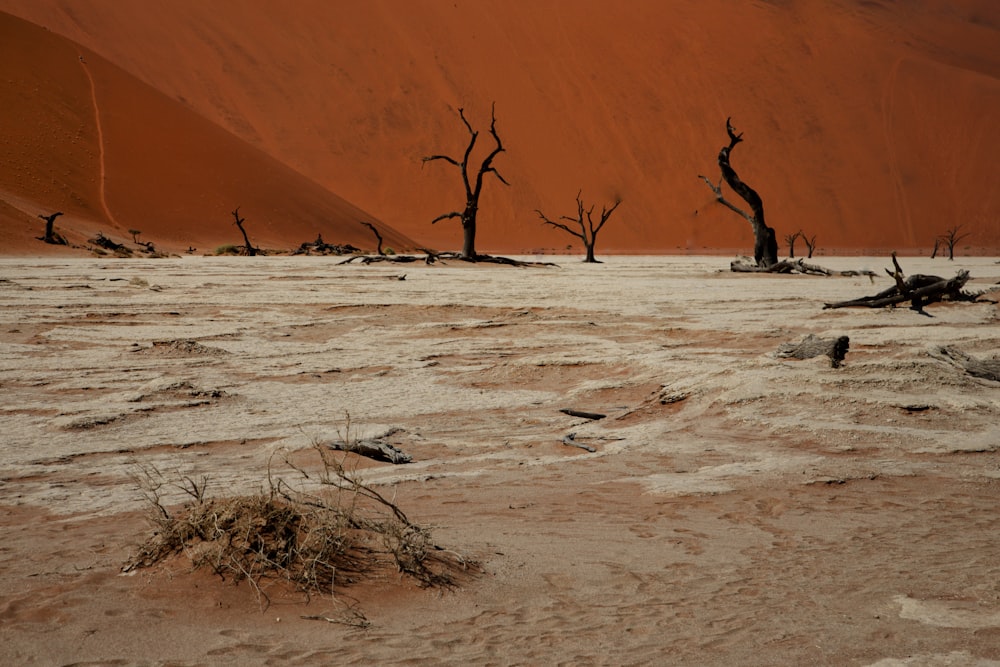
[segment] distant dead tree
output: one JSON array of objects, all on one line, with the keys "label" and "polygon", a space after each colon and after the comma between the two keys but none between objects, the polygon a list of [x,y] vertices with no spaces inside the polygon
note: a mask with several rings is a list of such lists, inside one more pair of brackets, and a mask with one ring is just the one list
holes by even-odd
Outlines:
[{"label": "distant dead tree", "polygon": [[441,215],[433,220],[432,224],[444,219],[460,218],[463,230],[463,247],[459,256],[464,259],[475,260],[477,256],[475,241],[477,217],[484,176],[488,173],[492,173],[505,185],[510,185],[492,165],[494,158],[505,150],[496,129],[495,102],[492,108],[492,118],[490,128],[490,133],[494,140],[495,146],[482,161],[476,173],[474,184],[469,178],[469,161],[477,140],[479,133],[474,130],[464,114],[464,109],[459,109],[459,116],[471,136],[461,161],[446,155],[433,155],[422,158],[424,163],[437,160],[444,160],[460,169],[466,194],[465,209],[461,212],[455,211]]},{"label": "distant dead tree", "polygon": [[142,232],[136,229],[129,229],[128,232],[133,238],[133,242],[137,245],[139,245],[138,237]]},{"label": "distant dead tree", "polygon": [[731,123],[731,118],[727,118],[726,127],[730,142],[720,150],[717,160],[722,174],[722,179],[751,207],[752,215],[746,212],[725,199],[721,189],[721,182],[717,185],[704,176],[700,176],[714,192],[718,201],[743,217],[751,224],[755,240],[754,257],[757,267],[765,269],[778,263],[776,232],[766,224],[762,200],[758,193],[740,179],[730,163],[730,155],[735,146],[742,141],[742,133],[737,134]]},{"label": "distant dead tree", "polygon": [[932,259],[936,258],[936,256],[940,248],[941,239],[938,236],[934,241],[932,252],[930,258]]},{"label": "distant dead tree", "polygon": [[385,254],[383,250],[383,238],[377,229],[372,223],[363,221],[360,224],[369,228],[375,236],[377,240],[377,254],[380,256],[384,256]]},{"label": "distant dead tree", "polygon": [[244,250],[242,254],[249,256],[255,256],[259,253],[259,249],[252,246],[244,227],[245,218],[241,218],[239,215],[239,205],[232,213],[234,220],[234,224],[238,227],[242,234],[245,242]]},{"label": "distant dead tree", "polygon": [[56,218],[64,214],[61,212],[56,212],[49,215],[38,214],[38,217],[46,221],[44,236],[39,239],[49,244],[62,245],[67,245],[66,240],[60,235],[54,231],[54,222]]},{"label": "distant dead tree", "polygon": [[[616,199],[615,203],[609,208],[603,206],[600,215],[600,221],[595,224],[593,214],[596,205],[592,205],[589,209],[585,210],[585,206],[581,196],[583,191],[581,189],[576,196],[577,210],[577,217],[561,216],[558,220],[566,220],[578,227],[579,231],[568,225],[549,218],[540,210],[535,209],[543,223],[564,231],[582,240],[586,250],[585,263],[598,263],[594,254],[594,247],[597,235],[615,210],[621,203],[622,199]],[[584,218],[586,214],[586,222]]]},{"label": "distant dead tree", "polygon": [[800,230],[793,234],[789,234],[785,235],[784,239],[789,249],[789,258],[792,259],[795,257],[794,252],[794,247],[795,241],[799,238],[803,236],[803,232]]},{"label": "distant dead tree", "polygon": [[955,246],[963,239],[969,236],[969,233],[962,233],[961,229],[962,225],[957,225],[945,231],[945,233],[938,237],[938,241],[946,247],[948,252],[948,259],[953,261]]},{"label": "distant dead tree", "polygon": [[812,236],[807,236],[803,235],[802,237],[807,247],[807,258],[812,258],[816,248],[817,240],[817,235],[813,234]]}]

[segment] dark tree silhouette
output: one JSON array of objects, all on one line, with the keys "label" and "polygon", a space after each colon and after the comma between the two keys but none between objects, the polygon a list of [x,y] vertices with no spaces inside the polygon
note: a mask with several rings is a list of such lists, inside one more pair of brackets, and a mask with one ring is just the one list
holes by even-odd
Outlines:
[{"label": "dark tree silhouette", "polygon": [[789,258],[792,259],[795,257],[794,252],[794,247],[795,241],[799,238],[803,236],[803,232],[800,230],[793,234],[789,234],[785,235],[784,239],[789,248]]},{"label": "dark tree silhouette", "polygon": [[807,258],[812,258],[816,248],[817,240],[817,235],[809,236],[803,235],[803,239],[807,247]]},{"label": "dark tree silhouette", "polygon": [[577,211],[577,217],[562,216],[558,219],[568,221],[578,227],[579,231],[568,225],[548,218],[541,210],[535,209],[543,223],[564,231],[582,240],[586,250],[586,257],[584,261],[588,263],[598,263],[594,254],[594,247],[597,235],[615,210],[622,203],[620,198],[609,208],[603,206],[600,216],[600,221],[595,225],[593,214],[596,205],[592,205],[589,209],[585,210],[585,206],[581,196],[582,190],[576,195]]},{"label": "dark tree silhouette", "polygon": [[375,236],[377,240],[377,255],[384,256],[385,254],[383,251],[383,238],[377,229],[372,223],[363,221],[360,224],[367,227],[372,231]]},{"label": "dark tree silhouette", "polygon": [[494,158],[505,150],[496,129],[495,102],[492,108],[492,117],[490,131],[496,145],[482,161],[476,173],[474,183],[469,178],[469,161],[477,140],[479,133],[474,130],[464,114],[464,109],[458,109],[460,117],[470,135],[470,140],[461,161],[446,155],[433,155],[422,158],[424,163],[437,160],[443,160],[460,168],[466,195],[465,209],[461,212],[455,211],[441,215],[433,220],[432,224],[445,219],[460,218],[463,230],[463,245],[460,257],[464,259],[475,260],[477,256],[475,241],[477,217],[484,176],[488,173],[493,173],[504,185],[510,185],[492,165]]},{"label": "dark tree silhouette", "polygon": [[38,214],[38,218],[45,220],[46,224],[44,235],[41,239],[46,243],[58,245],[68,245],[64,238],[54,231],[54,222],[56,218],[64,214],[61,212],[56,212],[49,215]]},{"label": "dark tree silhouette", "polygon": [[969,236],[969,233],[962,233],[961,229],[962,225],[957,225],[947,230],[937,239],[947,248],[949,260],[953,260],[955,246],[963,239]]},{"label": "dark tree silhouette", "polygon": [[259,253],[259,249],[253,246],[250,241],[243,225],[246,219],[239,216],[239,205],[232,213],[234,220],[234,224],[238,227],[242,234],[245,242],[244,250],[242,254],[249,256],[255,256]]},{"label": "dark tree silhouette", "polygon": [[722,148],[718,155],[718,162],[722,175],[722,179],[750,206],[752,214],[747,213],[725,199],[721,190],[721,182],[718,186],[704,176],[700,176],[714,192],[718,201],[747,219],[752,227],[755,239],[754,258],[758,267],[766,268],[778,263],[776,235],[773,229],[766,224],[762,200],[758,193],[740,179],[730,162],[731,153],[735,146],[742,141],[742,133],[737,134],[731,123],[731,118],[727,118],[726,127],[730,141],[729,145]]}]

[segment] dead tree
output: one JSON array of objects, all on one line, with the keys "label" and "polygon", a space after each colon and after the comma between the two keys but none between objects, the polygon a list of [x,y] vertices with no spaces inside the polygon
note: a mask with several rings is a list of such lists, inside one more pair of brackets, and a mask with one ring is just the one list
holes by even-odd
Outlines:
[{"label": "dead tree", "polygon": [[785,235],[784,239],[789,248],[789,259],[794,259],[794,247],[795,241],[799,238],[803,236],[801,229],[793,234],[789,234]]},{"label": "dead tree", "polygon": [[935,259],[940,247],[941,240],[939,236],[938,238],[935,238],[933,247],[932,252],[930,258]]},{"label": "dead tree", "polygon": [[243,254],[247,256],[255,256],[259,253],[259,249],[253,246],[250,241],[243,225],[246,219],[239,216],[239,205],[232,213],[235,222],[234,223],[239,229],[243,236],[245,242]]},{"label": "dead tree", "polygon": [[[593,214],[596,205],[592,205],[586,212],[581,196],[582,190],[576,195],[577,211],[577,217],[561,216],[559,220],[565,220],[575,224],[579,231],[566,224],[550,219],[540,210],[535,209],[543,223],[564,231],[582,240],[586,250],[585,263],[598,263],[594,254],[594,247],[597,235],[615,210],[623,200],[617,199],[611,208],[603,207],[600,216],[600,221],[595,225]],[[586,213],[586,221],[583,219]]]},{"label": "dead tree", "polygon": [[460,169],[466,196],[465,209],[461,212],[455,211],[441,215],[433,220],[432,224],[445,219],[460,218],[463,230],[463,242],[461,258],[469,260],[476,260],[478,256],[475,247],[477,217],[484,176],[488,173],[492,173],[505,185],[510,185],[492,165],[494,158],[505,150],[496,129],[495,102],[492,108],[492,119],[489,131],[495,142],[495,146],[482,161],[476,173],[474,182],[469,179],[469,161],[477,140],[479,133],[474,130],[464,114],[464,109],[458,109],[460,117],[470,135],[470,139],[461,161],[446,155],[433,155],[422,158],[424,163],[437,160],[444,160]]},{"label": "dead tree", "polygon": [[885,270],[894,279],[895,285],[875,295],[846,301],[825,304],[824,309],[851,307],[861,307],[878,308],[895,305],[909,301],[911,309],[923,315],[931,316],[923,310],[926,305],[946,300],[951,301],[976,301],[982,294],[964,293],[963,288],[969,279],[969,271],[961,270],[953,279],[945,279],[938,276],[918,274],[905,277],[896,257],[896,253],[892,253],[893,271]]},{"label": "dead tree", "polygon": [[938,241],[946,247],[948,252],[948,259],[953,261],[955,246],[963,239],[970,235],[967,233],[961,233],[961,225],[957,225],[945,231],[945,233],[938,237]]},{"label": "dead tree", "polygon": [[54,222],[56,218],[64,214],[61,212],[56,212],[49,215],[38,214],[38,218],[45,220],[46,224],[44,235],[40,240],[43,240],[45,243],[57,245],[67,245],[66,240],[60,235],[54,231]]},{"label": "dead tree", "polygon": [[360,224],[367,227],[372,231],[375,236],[377,240],[377,255],[384,256],[385,254],[383,251],[383,238],[375,226],[371,223],[362,221]]},{"label": "dead tree", "polygon": [[718,201],[743,217],[751,224],[755,239],[754,252],[754,259],[758,267],[766,268],[778,262],[776,232],[766,224],[762,200],[757,192],[741,180],[731,165],[730,160],[731,153],[735,146],[742,141],[742,133],[737,134],[731,124],[731,118],[727,118],[726,125],[730,143],[722,148],[718,155],[718,163],[722,174],[722,178],[750,207],[753,214],[747,213],[724,198],[721,189],[721,183],[717,186],[705,176],[700,176],[714,192]]},{"label": "dead tree", "polygon": [[817,235],[815,234],[810,237],[803,235],[803,240],[807,247],[807,258],[811,259],[813,255],[816,248],[817,240]]}]

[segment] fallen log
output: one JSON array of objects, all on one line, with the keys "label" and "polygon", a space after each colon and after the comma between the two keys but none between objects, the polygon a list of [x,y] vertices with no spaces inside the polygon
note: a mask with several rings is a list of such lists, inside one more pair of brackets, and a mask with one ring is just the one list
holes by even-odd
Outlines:
[{"label": "fallen log", "polygon": [[560,412],[572,416],[593,420],[598,420],[606,418],[606,414],[586,412],[572,409],[560,409]]},{"label": "fallen log", "polygon": [[933,357],[957,367],[974,377],[1000,383],[1000,359],[978,359],[949,346],[939,346],[931,349],[928,353]]},{"label": "fallen log", "polygon": [[335,450],[349,452],[377,460],[384,461],[394,464],[403,464],[412,462],[412,457],[385,440],[391,435],[398,433],[401,429],[393,428],[378,437],[347,441],[340,440],[323,443],[328,447]]},{"label": "fallen log", "polygon": [[562,443],[566,445],[580,448],[592,453],[598,451],[594,447],[575,441],[576,433],[574,432],[569,434],[562,439]]},{"label": "fallen log", "polygon": [[774,353],[777,358],[792,358],[802,360],[824,355],[830,358],[832,368],[839,368],[849,349],[849,336],[841,336],[834,338],[821,338],[809,333],[803,340],[797,343],[785,343]]},{"label": "fallen log", "polygon": [[895,285],[875,295],[844,301],[824,304],[824,309],[831,309],[849,307],[861,307],[878,308],[895,305],[909,301],[911,309],[923,315],[931,316],[923,310],[926,305],[946,300],[953,301],[974,301],[981,295],[964,293],[963,288],[970,278],[968,270],[960,270],[954,278],[946,279],[938,276],[918,274],[905,278],[897,259],[896,253],[892,253],[893,271],[885,270],[895,280]]}]

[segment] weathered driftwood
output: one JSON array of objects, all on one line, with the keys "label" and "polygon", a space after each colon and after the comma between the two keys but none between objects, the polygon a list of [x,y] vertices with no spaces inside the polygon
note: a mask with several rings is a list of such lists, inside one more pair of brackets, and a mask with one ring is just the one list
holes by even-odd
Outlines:
[{"label": "weathered driftwood", "polygon": [[752,262],[749,258],[739,258],[731,262],[731,271],[735,272],[758,273],[795,273],[832,276],[833,272],[820,266],[806,263],[801,259],[795,260],[782,260],[770,265],[762,266]]},{"label": "weathered driftwood", "polygon": [[573,409],[560,409],[560,412],[572,416],[593,420],[600,420],[606,418],[607,415],[599,413],[586,412]]},{"label": "weathered driftwood", "polygon": [[973,377],[1000,382],[1000,359],[978,359],[949,346],[939,346],[931,349],[928,353],[935,358],[960,368]]},{"label": "weathered driftwood", "polygon": [[390,436],[401,431],[394,427],[383,434],[374,438],[367,438],[346,442],[342,440],[332,441],[324,444],[332,449],[354,453],[370,458],[395,464],[404,464],[412,461],[412,457],[385,440]]},{"label": "weathered driftwood", "polygon": [[801,341],[797,343],[784,343],[774,355],[779,358],[808,359],[824,355],[830,358],[832,368],[839,368],[849,349],[849,337],[841,336],[834,338],[821,338],[810,333]]},{"label": "weathered driftwood", "polygon": [[941,301],[975,301],[980,295],[963,292],[963,288],[969,279],[969,272],[961,269],[954,278],[946,279],[939,276],[915,274],[905,278],[894,252],[892,256],[894,271],[885,270],[894,279],[895,285],[875,295],[840,302],[824,304],[824,309],[851,307],[861,307],[878,308],[895,305],[909,301],[911,309],[924,315],[931,316],[922,309],[929,304]]},{"label": "weathered driftwood", "polygon": [[562,439],[562,443],[566,445],[580,448],[592,453],[598,451],[594,447],[575,441],[576,433],[574,432],[570,433]]}]

